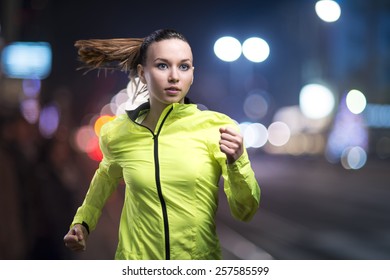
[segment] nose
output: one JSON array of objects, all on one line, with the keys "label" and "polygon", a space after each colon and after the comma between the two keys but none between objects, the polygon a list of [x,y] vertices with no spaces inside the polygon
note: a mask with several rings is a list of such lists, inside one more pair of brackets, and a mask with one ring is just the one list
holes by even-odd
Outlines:
[{"label": "nose", "polygon": [[179,77],[178,70],[174,68],[172,68],[170,72],[169,78],[168,79],[170,83],[177,83],[179,81]]}]

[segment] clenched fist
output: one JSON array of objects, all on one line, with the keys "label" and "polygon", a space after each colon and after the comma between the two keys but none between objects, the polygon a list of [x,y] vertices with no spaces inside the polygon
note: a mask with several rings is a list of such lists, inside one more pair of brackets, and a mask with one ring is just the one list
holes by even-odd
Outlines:
[{"label": "clenched fist", "polygon": [[73,251],[85,251],[86,249],[86,241],[88,237],[88,233],[86,229],[83,225],[79,224],[75,224],[69,231],[65,236],[64,239],[65,246],[69,248]]},{"label": "clenched fist", "polygon": [[243,153],[243,138],[240,133],[235,130],[232,128],[220,128],[219,130],[221,134],[221,137],[219,142],[221,151],[226,154],[227,158],[227,163],[230,164],[234,163]]}]

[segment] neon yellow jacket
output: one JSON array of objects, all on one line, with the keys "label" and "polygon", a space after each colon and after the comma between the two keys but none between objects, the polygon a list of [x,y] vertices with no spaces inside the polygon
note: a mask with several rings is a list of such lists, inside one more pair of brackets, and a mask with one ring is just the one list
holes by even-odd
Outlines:
[{"label": "neon yellow jacket", "polygon": [[260,199],[260,190],[246,152],[232,165],[226,165],[226,155],[220,151],[219,145],[220,135],[219,128],[230,126],[238,127],[234,121],[225,115],[217,112],[199,110],[195,104],[171,104],[163,111],[154,132],[134,121],[147,110],[149,104],[145,103],[135,110],[121,116],[103,126],[100,136],[100,144],[104,157],[92,180],[83,204],[79,207],[71,225],[85,222],[91,231],[95,229],[105,203],[116,188],[122,176],[126,184],[125,199],[120,221],[118,246],[115,259],[221,259],[221,253],[219,241],[216,232],[215,218],[218,202],[218,185],[222,174],[224,181],[224,190],[229,203],[232,215],[239,220],[248,221],[252,218],[258,208]]}]

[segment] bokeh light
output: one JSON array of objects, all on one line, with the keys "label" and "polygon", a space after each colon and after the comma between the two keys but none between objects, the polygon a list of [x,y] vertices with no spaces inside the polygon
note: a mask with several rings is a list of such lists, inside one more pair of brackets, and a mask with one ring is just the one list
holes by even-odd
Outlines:
[{"label": "bokeh light", "polygon": [[242,52],[242,48],[241,44],[236,38],[228,36],[219,39],[215,42],[214,47],[214,52],[217,57],[222,60],[227,62],[231,62],[236,60],[240,57]]},{"label": "bokeh light", "polygon": [[346,103],[348,108],[351,112],[355,114],[359,114],[364,111],[364,110],[366,106],[366,98],[364,94],[360,91],[356,90],[352,90],[350,91],[349,91],[346,97]]},{"label": "bokeh light", "polygon": [[244,144],[246,148],[259,148],[265,145],[268,139],[268,133],[267,129],[263,124],[257,123],[251,123],[245,122],[240,124],[239,124],[242,135],[243,133],[244,140]]},{"label": "bokeh light", "polygon": [[125,104],[129,99],[126,89],[123,89],[113,96],[110,103],[111,109],[111,111],[115,113],[115,115],[119,115],[120,114],[125,113],[125,109],[123,104]]},{"label": "bokeh light", "polygon": [[291,133],[298,133],[302,131],[305,127],[305,122],[304,117],[298,106],[290,106],[286,107],[282,107],[277,110],[274,115],[273,120],[276,121],[282,122],[287,124],[290,129]]},{"label": "bokeh light", "polygon": [[2,70],[5,75],[11,78],[26,79],[44,79],[51,73],[52,55],[51,45],[47,42],[26,42],[14,42],[4,47],[1,53],[1,57],[0,61]]},{"label": "bokeh light", "polygon": [[366,123],[361,113],[357,115],[352,113],[347,107],[346,102],[346,96],[343,96],[340,102],[334,121],[333,126],[330,130],[328,137],[328,141],[325,155],[328,161],[332,163],[336,163],[342,158],[345,153],[346,149],[350,147],[360,147],[367,151],[368,143],[368,133]]},{"label": "bokeh light", "polygon": [[93,148],[94,147],[89,146],[89,142],[90,143],[92,138],[97,138],[97,137],[94,130],[92,126],[88,125],[84,125],[84,126],[79,127],[74,134],[73,141],[74,146],[77,150],[81,152],[86,153],[90,152]]},{"label": "bokeh light", "polygon": [[267,113],[268,112],[269,104],[267,100],[262,93],[262,92],[258,91],[254,91],[254,92],[249,94],[244,100],[243,109],[246,116],[252,120],[259,120],[264,117]]},{"label": "bokeh light", "polygon": [[289,140],[291,135],[291,132],[289,128],[286,123],[280,122],[273,122],[268,128],[268,140],[272,145],[277,146],[282,146],[286,144]]},{"label": "bokeh light", "polygon": [[340,18],[341,14],[341,9],[338,3],[334,1],[330,0],[320,0],[322,1],[318,1],[315,5],[315,10],[320,19],[321,19],[326,22],[334,22],[338,20]]},{"label": "bokeh light", "polygon": [[39,130],[42,136],[46,138],[51,138],[57,130],[59,124],[60,118],[60,113],[58,107],[55,105],[50,105],[43,108],[42,108],[39,119]]},{"label": "bokeh light", "polygon": [[22,82],[23,92],[25,96],[30,98],[34,98],[38,97],[39,94],[41,89],[41,80],[37,79],[24,79]]},{"label": "bokeh light", "polygon": [[100,131],[103,125],[112,120],[116,118],[114,116],[104,115],[103,116],[99,116],[96,120],[94,124],[94,130],[96,135],[99,136],[100,136]]},{"label": "bokeh light", "polygon": [[114,115],[117,109],[116,105],[112,103],[107,103],[109,104],[104,105],[100,111],[100,115]]},{"label": "bokeh light", "polygon": [[363,167],[366,163],[367,159],[367,155],[365,150],[358,146],[354,146],[356,147],[349,147],[344,150],[342,154],[341,161],[342,166],[346,169],[359,169]]},{"label": "bokeh light", "polygon": [[87,145],[88,145],[88,150],[87,155],[93,160],[99,162],[102,160],[103,156],[99,146],[99,140],[97,137],[93,137],[91,138],[90,138]]},{"label": "bokeh light", "polygon": [[39,103],[37,99],[26,99],[22,101],[20,105],[20,109],[21,113],[24,118],[28,123],[33,124],[37,123],[37,122],[39,118],[40,111],[40,107]]},{"label": "bokeh light", "polygon": [[333,111],[335,104],[335,99],[334,95],[331,90],[324,86],[320,84],[309,84],[304,86],[301,90],[299,98],[299,102],[300,108],[302,112],[306,117],[314,119],[318,119],[326,117]]},{"label": "bokeh light", "polygon": [[270,49],[268,43],[264,40],[260,38],[256,37],[252,37],[245,40],[242,46],[242,51],[245,57],[249,60],[253,62],[257,63],[265,61],[268,57],[270,53]]},{"label": "bokeh light", "polygon": [[110,115],[95,115],[91,117],[88,125],[84,125],[78,128],[75,132],[73,136],[73,141],[72,143],[76,150],[87,154],[89,158],[95,161],[101,161],[103,157],[99,144],[99,138],[101,129],[103,125],[112,120],[116,118],[116,116]]}]

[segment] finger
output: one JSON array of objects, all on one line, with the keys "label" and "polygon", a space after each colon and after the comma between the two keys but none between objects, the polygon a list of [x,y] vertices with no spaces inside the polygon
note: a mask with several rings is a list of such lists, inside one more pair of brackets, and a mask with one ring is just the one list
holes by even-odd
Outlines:
[{"label": "finger", "polygon": [[233,163],[236,159],[239,156],[236,156],[236,151],[231,149],[228,147],[224,145],[220,145],[220,149],[226,156],[227,163]]},{"label": "finger", "polygon": [[221,135],[220,142],[224,141],[224,142],[228,143],[227,142],[233,143],[231,144],[241,146],[244,139],[239,134],[235,135],[228,134],[226,133],[222,133]]},{"label": "finger", "polygon": [[78,229],[77,225],[76,227],[75,225],[74,227],[70,229],[70,230],[64,237],[64,241],[65,243],[69,243],[78,242],[84,239],[82,230]]},{"label": "finger", "polygon": [[78,241],[80,241],[84,239],[84,235],[83,231],[80,227],[76,226],[75,227],[75,234],[77,237]]},{"label": "finger", "polygon": [[229,140],[225,140],[221,139],[219,143],[221,147],[223,145],[230,149],[234,151],[239,149],[240,148],[240,144],[238,142]]},{"label": "finger", "polygon": [[235,150],[223,144],[220,145],[220,150],[227,155],[229,155],[229,156],[234,154],[235,152]]},{"label": "finger", "polygon": [[73,241],[77,242],[78,240],[77,236],[71,233],[68,233],[68,234],[64,236],[64,240],[65,244],[67,242],[75,242]]},{"label": "finger", "polygon": [[220,149],[228,158],[230,163],[231,158],[232,159],[237,159],[241,154],[239,149],[233,148],[230,147],[222,144],[221,146],[220,144]]},{"label": "finger", "polygon": [[235,137],[229,134],[224,133],[222,134],[221,135],[221,140],[224,140],[232,142],[238,142],[239,140]]},{"label": "finger", "polygon": [[241,134],[233,130],[228,130],[230,129],[222,130],[224,129],[220,130],[221,134],[221,139],[223,139],[240,143],[242,142],[242,138]]},{"label": "finger", "polygon": [[78,241],[75,240],[65,241],[65,246],[72,250],[73,251],[85,251],[86,247],[86,244],[84,240]]},{"label": "finger", "polygon": [[228,127],[224,128],[220,128],[220,133],[223,134],[225,133],[226,134],[230,135],[235,136],[239,135],[239,131],[238,133],[234,128]]},{"label": "finger", "polygon": [[78,243],[82,246],[79,248],[83,251],[87,250],[86,249],[86,241],[84,240],[82,240]]}]

